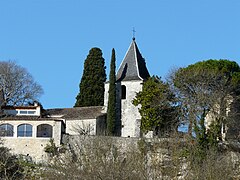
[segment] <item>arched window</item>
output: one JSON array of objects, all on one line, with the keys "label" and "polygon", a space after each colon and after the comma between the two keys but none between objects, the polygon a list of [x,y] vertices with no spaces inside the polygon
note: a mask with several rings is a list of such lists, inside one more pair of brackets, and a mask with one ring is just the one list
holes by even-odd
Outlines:
[{"label": "arched window", "polygon": [[13,135],[13,125],[9,124],[1,124],[0,127],[0,136],[3,137],[12,137]]},{"label": "arched window", "polygon": [[121,87],[121,99],[126,99],[126,87],[127,86],[123,85]]},{"label": "arched window", "polygon": [[17,129],[17,136],[20,137],[32,137],[32,125],[28,124],[22,124],[18,126]]},{"label": "arched window", "polygon": [[48,124],[40,124],[42,125],[38,125],[37,128],[37,137],[52,137],[52,126]]}]

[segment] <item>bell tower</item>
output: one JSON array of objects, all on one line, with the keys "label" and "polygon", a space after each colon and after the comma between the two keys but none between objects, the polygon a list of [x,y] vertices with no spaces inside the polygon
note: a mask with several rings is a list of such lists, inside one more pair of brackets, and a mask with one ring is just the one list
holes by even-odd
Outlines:
[{"label": "bell tower", "polygon": [[116,81],[117,93],[116,91],[117,99],[117,115],[119,120],[115,127],[119,127],[120,132],[122,137],[140,137],[140,131],[141,117],[138,111],[139,107],[135,107],[132,103],[132,101],[135,97],[137,92],[141,91],[143,82],[147,79],[150,75],[147,69],[145,61],[140,52],[136,43],[135,37],[133,38],[129,48],[117,72]]},{"label": "bell tower", "polygon": [[[117,118],[115,124],[115,133],[117,136],[128,137],[140,137],[140,131],[141,117],[138,111],[139,107],[135,107],[132,103],[132,101],[135,97],[137,92],[142,91],[142,84],[150,75],[147,69],[145,61],[140,52],[137,46],[135,38],[133,38],[129,48],[117,72],[116,79],[116,102]],[[104,105],[106,110],[108,104],[108,100],[109,82],[106,82],[105,84]]]}]

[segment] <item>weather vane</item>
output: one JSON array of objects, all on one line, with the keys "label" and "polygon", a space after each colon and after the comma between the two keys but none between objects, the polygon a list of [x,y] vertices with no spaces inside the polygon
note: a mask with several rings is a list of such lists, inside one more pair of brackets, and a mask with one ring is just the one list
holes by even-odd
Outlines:
[{"label": "weather vane", "polygon": [[135,34],[136,32],[134,26],[132,31],[133,33],[133,38],[135,41]]}]

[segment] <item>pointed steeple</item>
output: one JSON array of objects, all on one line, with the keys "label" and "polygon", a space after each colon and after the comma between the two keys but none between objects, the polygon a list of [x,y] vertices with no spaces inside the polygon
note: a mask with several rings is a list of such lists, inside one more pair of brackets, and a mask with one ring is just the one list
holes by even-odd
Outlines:
[{"label": "pointed steeple", "polygon": [[147,69],[145,61],[140,52],[138,48],[134,36],[131,44],[126,54],[124,59],[121,64],[119,70],[118,70],[116,79],[117,81],[136,80],[142,80],[146,79],[151,76],[150,75]]}]

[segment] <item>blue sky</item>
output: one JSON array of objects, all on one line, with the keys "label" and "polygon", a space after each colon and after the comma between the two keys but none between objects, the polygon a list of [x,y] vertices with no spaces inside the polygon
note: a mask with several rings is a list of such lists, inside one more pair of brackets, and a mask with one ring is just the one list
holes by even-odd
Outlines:
[{"label": "blue sky", "polygon": [[117,67],[120,64],[132,40],[132,30],[135,26],[136,34],[136,41],[143,56],[146,60],[147,66],[151,75],[157,75],[164,78],[173,67],[179,67],[186,66],[201,60],[214,59],[226,59],[233,60],[240,63],[240,0],[148,0],[70,0],[0,0],[0,60],[14,60],[20,65],[27,68],[34,77],[37,82],[42,85],[45,94],[39,99],[45,108],[72,107],[75,102],[75,98],[79,91],[79,84],[83,70],[83,65],[89,51],[93,47],[98,47],[102,49],[108,73],[112,47],[116,49]]}]

